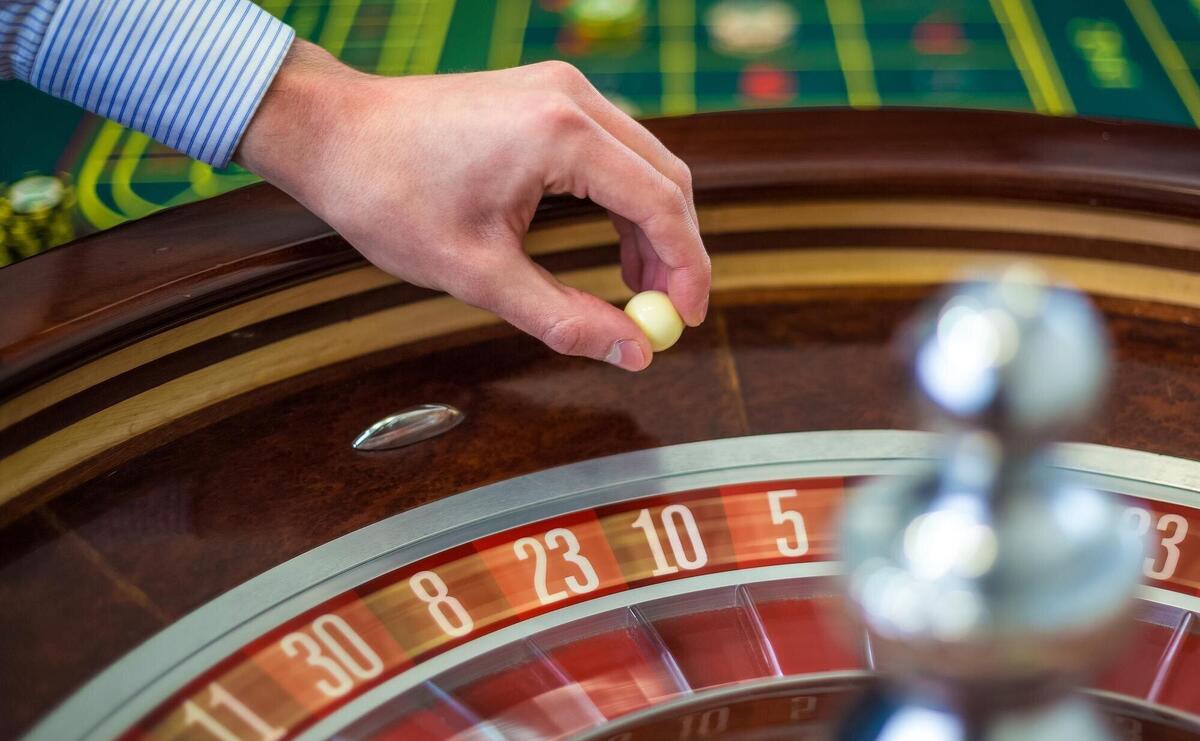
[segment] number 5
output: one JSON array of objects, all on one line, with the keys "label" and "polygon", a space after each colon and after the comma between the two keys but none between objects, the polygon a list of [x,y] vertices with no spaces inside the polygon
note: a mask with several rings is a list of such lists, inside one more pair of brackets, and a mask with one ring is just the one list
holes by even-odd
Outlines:
[{"label": "number 5", "polygon": [[793,510],[786,510],[782,508],[781,500],[798,496],[796,490],[776,490],[767,492],[771,514],[772,522],[777,525],[790,523],[794,529],[795,543],[789,542],[789,538],[781,537],[776,539],[776,543],[779,553],[786,557],[798,557],[808,553],[809,545],[804,520],[800,512]]}]

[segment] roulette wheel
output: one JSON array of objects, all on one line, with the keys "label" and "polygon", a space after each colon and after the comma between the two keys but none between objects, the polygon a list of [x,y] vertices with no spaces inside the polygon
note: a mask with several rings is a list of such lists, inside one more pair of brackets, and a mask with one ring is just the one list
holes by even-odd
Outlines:
[{"label": "roulette wheel", "polygon": [[[638,375],[552,354],[484,313],[380,274],[288,197],[264,184],[165,212],[24,261],[0,272],[3,328],[0,575],[1,733],[39,738],[680,738],[825,738],[872,690],[883,643],[860,595],[843,604],[836,526],[846,496],[867,480],[893,485],[945,456],[941,438],[923,433],[893,336],[926,298],[970,269],[1001,269],[1019,260],[1086,292],[1104,316],[1115,357],[1110,398],[1053,460],[1078,483],[1118,496],[1126,529],[1146,536],[1128,643],[1083,691],[1117,739],[1185,739],[1200,732],[1197,527],[1200,318],[1198,132],[1146,124],[994,113],[885,110],[718,114],[650,122],[656,134],[693,166],[698,213],[715,268],[710,317]],[[549,199],[538,211],[526,247],[565,283],[623,302],[613,234],[602,212],[583,202]],[[1099,511],[1080,498],[1059,507],[1060,525],[1095,531]],[[1048,352],[1080,360],[1071,331]],[[1031,403],[1056,423],[1055,396]],[[1027,655],[1059,652],[1030,640]]]}]

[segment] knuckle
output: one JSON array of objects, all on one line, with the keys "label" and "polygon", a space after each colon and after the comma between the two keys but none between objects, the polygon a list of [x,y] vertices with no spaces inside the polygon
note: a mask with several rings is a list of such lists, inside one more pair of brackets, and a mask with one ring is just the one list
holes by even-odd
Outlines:
[{"label": "knuckle", "polygon": [[576,66],[561,60],[550,60],[539,64],[547,77],[557,85],[569,90],[574,90],[587,83],[585,76]]},{"label": "knuckle", "polygon": [[681,189],[686,193],[691,193],[693,189],[693,177],[690,167],[681,159],[675,156],[674,167],[674,171],[676,175],[674,179]]},{"label": "knuckle", "polygon": [[561,354],[572,355],[580,354],[583,345],[584,331],[583,321],[578,317],[567,317],[554,320],[542,334],[540,339],[551,349]]},{"label": "knuckle", "polygon": [[686,214],[688,210],[687,197],[679,184],[664,176],[659,189],[660,207],[667,213],[673,215]]},{"label": "knuckle", "polygon": [[536,116],[537,123],[540,128],[551,135],[562,135],[579,131],[586,127],[586,118],[582,110],[568,99],[556,97],[543,103],[537,111]]}]

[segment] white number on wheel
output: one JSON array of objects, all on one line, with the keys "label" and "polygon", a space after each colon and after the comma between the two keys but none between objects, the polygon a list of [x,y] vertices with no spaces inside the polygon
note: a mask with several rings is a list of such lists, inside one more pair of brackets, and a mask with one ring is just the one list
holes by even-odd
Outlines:
[{"label": "white number on wheel", "polygon": [[[344,696],[354,685],[355,679],[364,680],[378,676],[383,668],[383,661],[343,618],[334,614],[319,616],[309,627],[317,637],[316,641],[305,632],[295,632],[283,637],[280,646],[288,657],[295,657],[303,650],[308,664],[326,672],[330,677],[318,680],[316,686],[325,695],[332,698]],[[354,656],[344,643],[353,649]],[[326,656],[324,651],[328,651],[333,657]]]},{"label": "white number on wheel", "polygon": [[[662,546],[661,540],[649,510],[644,508],[632,525],[643,530],[656,566],[651,572],[653,576],[658,576],[676,573],[679,569],[692,570],[700,568],[707,564],[708,557],[693,515],[687,507],[674,503],[663,508],[660,515],[661,524],[664,531],[676,565],[669,562]],[[680,532],[681,526],[688,539],[688,548],[685,548]]]},{"label": "white number on wheel", "polygon": [[811,717],[816,710],[817,706],[817,698],[809,696],[791,697],[789,719],[795,721]]},{"label": "white number on wheel", "polygon": [[[1170,579],[1174,574],[1180,558],[1180,545],[1187,535],[1188,523],[1186,519],[1178,514],[1168,513],[1160,516],[1155,524],[1155,529],[1164,535],[1158,539],[1162,552],[1162,566],[1156,567],[1158,555],[1146,557],[1144,564],[1144,573],[1147,578],[1159,580]],[[1153,518],[1151,513],[1139,507],[1130,507],[1125,512],[1126,519],[1139,535],[1146,535],[1150,530]]]},{"label": "white number on wheel", "polygon": [[553,528],[544,535],[545,545],[534,537],[523,537],[514,542],[514,552],[519,560],[534,559],[534,588],[540,602],[544,605],[565,599],[568,595],[564,589],[550,592],[547,583],[547,551],[565,550],[561,557],[578,569],[580,576],[571,575],[564,579],[565,586],[575,594],[584,594],[595,590],[599,584],[599,579],[589,560],[580,554],[580,544],[577,538],[570,530],[563,528]]},{"label": "white number on wheel", "polygon": [[[220,685],[214,682],[209,685],[209,706],[214,709],[227,708],[262,741],[277,741],[286,735],[285,729],[273,727],[237,699]],[[184,702],[184,720],[185,726],[199,725],[220,741],[242,741],[242,737],[236,734],[218,721],[214,717],[192,700]]]},{"label": "white number on wheel", "polygon": [[728,728],[729,716],[729,707],[719,707],[700,714],[689,714],[682,719],[679,737],[680,741],[686,741],[693,738],[708,738],[725,732]]},{"label": "white number on wheel", "polygon": [[410,587],[416,596],[427,604],[431,616],[444,633],[453,637],[461,637],[470,633],[474,627],[473,621],[459,600],[449,595],[447,584],[433,571],[423,571],[415,574],[409,580]]},{"label": "white number on wheel", "polygon": [[772,522],[777,525],[791,524],[793,531],[793,540],[783,536],[776,539],[776,543],[779,553],[786,557],[797,557],[805,555],[809,549],[809,543],[804,520],[802,514],[795,510],[784,510],[782,506],[782,500],[798,496],[797,490],[777,490],[767,492]]}]

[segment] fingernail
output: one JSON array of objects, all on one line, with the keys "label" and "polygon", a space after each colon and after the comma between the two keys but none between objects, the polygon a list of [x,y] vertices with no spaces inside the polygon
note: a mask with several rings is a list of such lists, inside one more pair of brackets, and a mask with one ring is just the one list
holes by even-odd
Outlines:
[{"label": "fingernail", "polygon": [[699,315],[699,320],[698,324],[703,323],[707,316],[709,305],[709,296],[706,296],[702,305]]},{"label": "fingernail", "polygon": [[630,340],[621,340],[614,343],[605,358],[605,362],[632,371],[640,370],[643,366],[645,361],[642,349],[636,341]]}]

